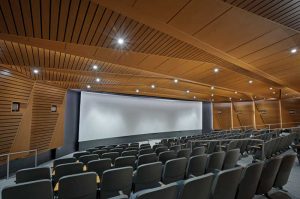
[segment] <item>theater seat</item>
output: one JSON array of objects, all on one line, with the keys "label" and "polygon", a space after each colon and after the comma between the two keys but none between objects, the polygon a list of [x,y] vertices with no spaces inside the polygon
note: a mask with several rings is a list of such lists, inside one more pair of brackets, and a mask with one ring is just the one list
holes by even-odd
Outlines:
[{"label": "theater seat", "polygon": [[130,199],[177,199],[178,189],[177,184],[175,183],[171,183],[173,184],[166,185],[156,188],[148,189],[137,192],[136,193],[131,195]]},{"label": "theater seat", "polygon": [[163,151],[165,152],[161,152],[159,155],[159,159],[158,157],[159,161],[161,161],[164,165],[166,162],[167,161],[173,159],[175,159],[177,156],[175,152],[173,151]]},{"label": "theater seat", "polygon": [[33,181],[5,187],[2,191],[2,199],[49,199],[53,199],[53,192],[52,185],[50,180],[40,180],[36,181]]},{"label": "theater seat", "polygon": [[296,154],[286,154],[288,155],[284,155],[281,162],[276,178],[273,186],[282,189],[283,187],[283,186],[287,184],[290,175],[291,169],[292,171],[293,166],[295,163],[296,158]]},{"label": "theater seat", "polygon": [[55,167],[61,164],[72,163],[73,163],[77,161],[76,158],[72,157],[70,158],[65,158],[57,159],[53,161],[53,167],[55,170]]},{"label": "theater seat", "polygon": [[55,171],[55,175],[53,177],[53,182],[56,183],[58,182],[61,177],[68,175],[76,174],[84,172],[83,171],[83,163],[79,162],[75,163],[69,163],[60,165],[56,167]]},{"label": "theater seat", "polygon": [[44,167],[40,168],[33,168],[23,169],[16,172],[16,183],[22,183],[32,181],[47,179],[49,180],[51,179],[50,168],[48,167]]},{"label": "theater seat", "polygon": [[59,184],[58,199],[74,199],[78,198],[83,199],[96,199],[97,197],[97,184],[96,180],[97,174],[94,172],[88,172],[86,173],[70,175],[63,177],[59,180]]},{"label": "theater seat", "polygon": [[72,156],[78,160],[80,156],[89,155],[90,153],[86,151],[80,151],[82,152],[77,152],[73,154],[74,155]]},{"label": "theater seat", "polygon": [[139,157],[141,155],[153,153],[154,151],[154,150],[150,148],[145,148],[147,149],[141,149],[139,152]]},{"label": "theater seat", "polygon": [[240,178],[242,171],[242,167],[236,167],[236,168],[220,171],[216,176],[213,183],[212,188],[212,192],[211,199],[234,199],[235,197],[239,182],[240,182]]},{"label": "theater seat", "polygon": [[117,152],[110,152],[102,154],[101,158],[103,159],[106,158],[110,158],[111,159],[113,164],[115,163],[115,159],[121,155]]},{"label": "theater seat", "polygon": [[121,155],[124,156],[137,156],[138,152],[137,150],[130,150],[128,151],[123,151]]},{"label": "theater seat", "polygon": [[78,162],[82,162],[84,165],[88,165],[86,164],[90,161],[99,159],[99,156],[96,154],[90,154],[88,155],[80,156],[78,160],[80,161]]},{"label": "theater seat", "polygon": [[211,188],[214,177],[215,176],[211,173],[197,177],[191,178],[189,179],[184,181],[180,184],[180,188],[179,195],[178,199],[190,199],[194,198],[199,199],[209,199],[210,195]]},{"label": "theater seat", "polygon": [[207,161],[207,155],[196,155],[198,156],[193,156],[189,159],[186,171],[186,177],[188,178],[190,175],[197,176],[203,175],[205,172]]},{"label": "theater seat", "polygon": [[197,147],[193,149],[191,155],[192,156],[201,155],[205,153],[205,147]]},{"label": "theater seat", "polygon": [[95,160],[88,162],[87,169],[87,171],[92,172],[96,172],[100,178],[101,177],[102,177],[103,172],[109,169],[111,169],[111,159],[108,158],[106,159]]},{"label": "theater seat", "polygon": [[240,155],[240,149],[233,149],[228,151],[227,150],[225,157],[223,165],[223,170],[232,168],[236,166],[238,159],[239,161]]},{"label": "theater seat", "polygon": [[135,173],[134,174],[133,180],[134,186],[134,192],[136,192],[144,189],[153,188],[160,186],[160,183],[162,171],[162,163],[160,162],[156,162],[154,163],[144,164],[138,167]]},{"label": "theater seat", "polygon": [[189,159],[191,153],[190,149],[181,149],[183,150],[179,150],[177,154],[178,159],[179,158],[184,157],[188,159]]},{"label": "theater seat", "polygon": [[207,159],[208,163],[206,169],[206,173],[213,172],[215,170],[221,170],[222,168],[225,157],[225,152],[221,151],[222,152],[215,152],[211,154],[208,157],[208,161]]},{"label": "theater seat", "polygon": [[131,167],[124,167],[120,168],[117,168],[108,170],[103,173],[101,181],[100,192],[100,199],[106,199],[110,197],[118,196],[120,191],[122,191],[125,195],[129,196],[132,186],[132,182],[133,168]]},{"label": "theater seat", "polygon": [[252,199],[255,195],[255,194],[258,184],[260,178],[264,163],[265,162],[261,161],[249,165],[243,169],[241,176],[241,181],[238,188],[236,199]]},{"label": "theater seat", "polygon": [[137,162],[137,166],[141,166],[140,165],[149,163],[156,162],[158,159],[155,153],[150,153],[152,154],[147,154],[141,155],[139,156]]},{"label": "theater seat", "polygon": [[187,163],[187,159],[185,158],[178,158],[176,159],[168,160],[164,166],[162,177],[162,182],[165,184],[167,184],[178,181],[179,180],[183,180],[185,176],[185,174]]},{"label": "theater seat", "polygon": [[134,170],[135,168],[135,166],[136,156],[123,156],[116,158],[114,166],[116,167],[114,168],[117,168],[129,166],[133,167]]}]

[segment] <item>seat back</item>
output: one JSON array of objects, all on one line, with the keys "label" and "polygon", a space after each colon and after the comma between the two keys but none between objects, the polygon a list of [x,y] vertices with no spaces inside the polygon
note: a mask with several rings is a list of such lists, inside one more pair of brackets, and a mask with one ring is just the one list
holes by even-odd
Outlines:
[{"label": "seat back", "polygon": [[112,150],[111,148],[109,152],[118,152],[120,157],[121,153],[125,150],[122,148],[113,148]]},{"label": "seat back", "polygon": [[121,155],[124,156],[137,156],[138,152],[137,150],[129,150],[127,151],[123,151]]},{"label": "seat back", "polygon": [[211,187],[213,182],[214,176],[212,173],[208,173],[210,174],[203,175],[201,176],[188,179],[183,182],[180,188],[179,197],[177,198],[182,199],[190,199],[194,198],[201,199],[209,199],[210,195]]},{"label": "seat back", "polygon": [[116,196],[119,195],[119,191],[122,191],[124,194],[129,195],[131,191],[132,184],[132,180],[133,168],[131,167],[124,167],[120,168],[117,168],[108,170],[103,173],[102,178],[101,189],[100,194],[100,198],[103,199]]},{"label": "seat back", "polygon": [[23,198],[30,199],[53,199],[53,192],[52,185],[50,180],[37,180],[39,181],[34,181],[23,183],[22,183],[15,185],[8,186],[3,188],[2,193],[2,199],[25,199]]},{"label": "seat back", "polygon": [[159,155],[159,159],[158,157],[159,161],[161,161],[164,165],[166,162],[167,161],[173,159],[175,159],[177,156],[175,152],[173,151],[163,151],[165,152],[161,152]]},{"label": "seat back", "polygon": [[105,149],[100,149],[102,150],[97,150],[93,152],[93,154],[97,154],[100,158],[102,158],[102,154],[106,153],[109,151]]},{"label": "seat back", "polygon": [[114,166],[116,167],[114,168],[117,168],[129,166],[133,167],[134,170],[135,168],[135,166],[136,156],[123,156],[116,158]]},{"label": "seat back", "polygon": [[263,161],[259,162],[257,162],[249,165],[245,168],[243,170],[241,176],[241,180],[238,189],[236,197],[236,199],[251,199],[254,197],[258,184],[261,174],[263,166]]},{"label": "seat back", "polygon": [[138,167],[134,177],[134,192],[141,191],[139,190],[145,189],[152,188],[160,186],[159,181],[160,183],[162,171],[162,163],[160,162],[153,162],[155,163],[144,164]]},{"label": "seat back", "polygon": [[16,172],[16,183],[22,183],[32,181],[47,179],[51,180],[50,168],[48,167],[42,167],[40,168],[33,168],[23,169]]},{"label": "seat back", "polygon": [[108,158],[106,159],[95,160],[88,162],[87,166],[87,170],[90,172],[96,172],[100,178],[101,177],[102,177],[103,172],[109,169],[111,169],[111,159]]},{"label": "seat back", "polygon": [[284,155],[281,162],[278,173],[277,174],[274,184],[274,187],[282,188],[283,186],[287,184],[288,180],[290,174],[294,164],[295,164],[296,154],[286,154],[288,155]]},{"label": "seat back", "polygon": [[75,162],[77,163],[69,163],[60,165],[56,167],[55,171],[55,175],[53,177],[53,181],[54,183],[58,182],[61,177],[68,175],[77,174],[83,172],[83,163],[79,162]]},{"label": "seat back", "polygon": [[145,148],[147,149],[142,149],[139,151],[139,155],[149,154],[154,152],[154,150],[150,148]]},{"label": "seat back", "polygon": [[96,180],[97,174],[94,172],[87,172],[89,173],[76,174],[63,177],[59,180],[59,185],[58,198],[61,199],[73,199],[77,198],[84,199],[96,199],[97,197],[97,184]]},{"label": "seat back", "polygon": [[205,147],[203,146],[201,147],[197,147],[192,150],[191,156],[201,155],[205,153]]},{"label": "seat back", "polygon": [[256,194],[264,194],[271,190],[271,189],[274,184],[282,159],[281,155],[280,157],[279,155],[278,157],[267,160],[265,162],[261,176],[259,182]]},{"label": "seat back", "polygon": [[99,159],[99,156],[96,154],[92,154],[88,155],[80,156],[78,160],[80,161],[78,162],[82,162],[84,165],[88,165],[86,164],[90,161]]},{"label": "seat back", "polygon": [[76,162],[76,158],[72,157],[71,158],[67,158],[55,159],[53,162],[53,167],[55,170],[55,167],[61,164],[72,163]]},{"label": "seat back", "polygon": [[240,181],[240,177],[242,172],[242,167],[235,167],[235,168],[222,171],[217,174],[214,180],[212,188],[212,199],[234,199],[237,191],[238,185]]},{"label": "seat back", "polygon": [[240,155],[240,149],[233,149],[228,151],[227,150],[225,157],[223,165],[223,170],[232,168],[236,166],[238,159],[239,161]]},{"label": "seat back", "polygon": [[176,153],[181,149],[181,145],[173,145],[175,146],[171,146],[170,149],[171,150],[175,151]]},{"label": "seat back", "polygon": [[155,151],[156,154],[158,155],[162,152],[168,151],[168,147],[164,146],[160,147],[158,147]]},{"label": "seat back", "polygon": [[162,182],[165,184],[167,184],[178,181],[178,180],[182,180],[184,179],[187,163],[187,159],[185,158],[178,158],[176,159],[168,160],[165,165],[164,168],[162,176]]},{"label": "seat back", "polygon": [[156,162],[158,160],[156,155],[155,153],[151,153],[151,154],[140,155],[138,158],[137,162],[137,166],[141,166],[140,165],[149,163]]},{"label": "seat back", "polygon": [[137,192],[130,197],[132,199],[177,199],[178,191],[178,187],[176,183],[171,183],[173,184],[165,185],[160,187],[149,189],[144,190]]},{"label": "seat back", "polygon": [[225,156],[225,152],[221,151],[222,152],[215,152],[209,155],[208,158],[208,163],[206,168],[206,172],[208,173],[214,171],[215,169],[219,170],[223,169],[222,168]]},{"label": "seat back", "polygon": [[191,152],[191,150],[189,149],[182,149],[178,151],[177,156],[179,158],[184,157],[188,159],[189,159]]},{"label": "seat back", "polygon": [[74,155],[72,156],[78,160],[80,156],[89,155],[90,153],[86,151],[80,151],[82,152],[77,152],[73,154]]},{"label": "seat back", "polygon": [[102,154],[102,157],[100,157],[104,159],[105,158],[110,158],[111,159],[113,164],[115,163],[115,159],[120,156],[119,152],[110,152]]},{"label": "seat back", "polygon": [[189,159],[186,172],[186,177],[188,178],[190,175],[197,176],[203,175],[205,172],[207,161],[207,155],[196,155],[198,156],[193,156]]}]

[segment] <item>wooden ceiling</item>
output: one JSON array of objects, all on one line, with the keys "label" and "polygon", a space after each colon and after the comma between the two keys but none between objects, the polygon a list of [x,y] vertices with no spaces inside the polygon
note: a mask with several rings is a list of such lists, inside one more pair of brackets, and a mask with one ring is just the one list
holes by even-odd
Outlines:
[{"label": "wooden ceiling", "polygon": [[[240,101],[257,99],[284,98],[300,97],[300,52],[293,54],[289,53],[292,48],[300,48],[299,20],[300,12],[299,2],[294,0],[274,1],[266,0],[262,1],[220,0],[110,0],[0,0],[0,64],[9,69],[18,71],[39,82],[58,85],[65,88],[87,90],[87,84],[92,87],[88,90],[163,97],[189,100]],[[121,46],[117,42],[117,38],[123,38],[126,42]],[[39,69],[38,75],[33,73],[33,69]],[[98,70],[93,70],[92,65],[98,65]],[[214,73],[215,68],[219,69],[219,73]],[[150,88],[152,84],[156,85],[155,89]],[[174,83],[174,79],[178,79],[179,83]],[[100,78],[100,83],[95,79]]]}]

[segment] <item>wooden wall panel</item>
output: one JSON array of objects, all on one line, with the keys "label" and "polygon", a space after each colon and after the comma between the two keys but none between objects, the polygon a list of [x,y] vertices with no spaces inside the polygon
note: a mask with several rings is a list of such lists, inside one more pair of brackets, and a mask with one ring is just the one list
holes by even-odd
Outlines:
[{"label": "wooden wall panel", "polygon": [[216,129],[230,129],[231,127],[231,107],[230,103],[213,103],[213,128]]},{"label": "wooden wall panel", "polygon": [[262,119],[264,124],[267,125],[272,124],[271,127],[272,128],[280,128],[280,118],[279,101],[277,100],[261,100],[255,102],[257,109]]},{"label": "wooden wall panel", "polygon": [[[13,70],[0,66],[0,154],[33,149],[38,149],[39,153],[50,149],[59,147],[63,145],[64,125],[64,104],[66,89],[55,86],[37,82],[22,74]],[[12,102],[20,102],[20,112],[11,112]],[[51,112],[51,105],[57,105],[57,112]],[[12,157],[12,159],[20,157],[29,154],[23,154],[21,155]]]},{"label": "wooden wall panel", "polygon": [[282,117],[283,127],[299,126],[300,124],[300,99],[288,99],[284,100],[281,100],[281,109]]},{"label": "wooden wall panel", "polygon": [[254,119],[253,114],[254,114],[253,110],[253,106],[251,101],[248,101],[244,102],[237,102],[231,103],[234,105],[232,106],[237,118],[239,118],[238,119],[240,126],[245,126],[248,128],[254,128]]}]

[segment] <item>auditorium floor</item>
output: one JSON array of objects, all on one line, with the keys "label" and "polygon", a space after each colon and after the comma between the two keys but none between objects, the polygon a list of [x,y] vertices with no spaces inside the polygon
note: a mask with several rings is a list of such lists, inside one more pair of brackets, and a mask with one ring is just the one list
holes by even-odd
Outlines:
[{"label": "auditorium floor", "polygon": [[[289,196],[293,199],[300,199],[300,166],[297,159],[290,175],[289,180],[286,186],[284,186],[284,189],[288,191]],[[0,182],[0,191],[2,191],[2,188],[8,185],[10,185],[14,184],[15,178],[15,176],[12,176],[11,178],[7,180],[1,179]],[[252,162],[252,158],[250,155],[249,157],[243,158],[239,161],[239,164],[244,166]],[[39,167],[47,166],[51,166],[52,165],[52,161],[45,163],[40,165]],[[288,151],[287,153],[291,152],[292,151]],[[1,193],[0,195],[0,199],[1,199]]]}]

